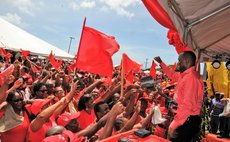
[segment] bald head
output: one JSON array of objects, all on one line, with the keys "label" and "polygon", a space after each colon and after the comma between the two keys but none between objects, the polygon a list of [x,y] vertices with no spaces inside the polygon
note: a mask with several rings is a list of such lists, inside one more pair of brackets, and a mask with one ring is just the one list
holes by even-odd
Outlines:
[{"label": "bald head", "polygon": [[188,69],[189,68],[195,66],[196,62],[196,55],[191,51],[185,51],[179,55],[178,62],[178,69],[180,73],[181,71],[181,73]]},{"label": "bald head", "polygon": [[195,66],[196,60],[196,55],[191,51],[184,51],[182,54],[183,58],[188,60],[190,62],[190,66]]}]

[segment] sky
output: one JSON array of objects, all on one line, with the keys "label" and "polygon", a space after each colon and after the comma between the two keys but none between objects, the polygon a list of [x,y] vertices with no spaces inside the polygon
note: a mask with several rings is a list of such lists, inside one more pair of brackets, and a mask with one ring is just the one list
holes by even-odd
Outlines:
[{"label": "sky", "polygon": [[[174,64],[177,60],[178,56],[173,46],[168,44],[167,34],[167,30],[154,20],[145,7],[141,0],[0,0],[0,17],[45,41],[67,52],[70,45],[70,54],[75,55],[77,52],[79,41],[81,34],[84,17],[87,17],[86,26],[96,29],[108,35],[111,35],[115,37],[120,46],[120,50],[113,56],[113,64],[116,65],[120,64],[121,57],[122,53],[126,53],[129,57],[139,63],[143,64],[143,68],[147,67],[147,68],[151,67],[152,60],[155,56],[159,56],[168,64]],[[70,43],[70,37],[74,37],[71,44]]]}]

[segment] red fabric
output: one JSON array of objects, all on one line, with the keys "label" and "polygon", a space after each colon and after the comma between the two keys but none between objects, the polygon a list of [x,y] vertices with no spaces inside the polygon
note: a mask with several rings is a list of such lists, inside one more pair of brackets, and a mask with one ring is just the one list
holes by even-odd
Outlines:
[{"label": "red fabric", "polygon": [[40,72],[39,68],[38,70],[37,67],[32,64],[31,65],[32,70],[35,74],[35,72]]},{"label": "red fabric", "polygon": [[114,37],[106,35],[92,28],[88,27],[83,27],[83,30],[79,48],[76,61],[76,67],[84,71],[87,71],[92,73],[110,77],[112,77],[113,65],[111,56],[116,52],[119,50],[119,46]]},{"label": "red fabric", "polygon": [[9,76],[13,73],[14,69],[14,65],[12,64],[2,72],[0,74],[0,84],[1,86],[4,82],[4,78],[7,76]]},{"label": "red fabric", "polygon": [[161,6],[158,1],[159,0],[142,0],[142,1],[149,12],[155,20],[163,26],[169,29],[174,29],[175,31],[175,27],[171,20],[169,16],[166,12]]},{"label": "red fabric", "polygon": [[123,53],[123,61],[124,67],[123,65],[124,69],[123,68],[124,72],[124,76],[125,75],[127,80],[131,83],[133,82],[134,74],[140,72],[141,68],[141,66],[143,65],[139,64],[128,57],[127,54]]},{"label": "red fabric", "polygon": [[45,122],[43,125],[38,131],[34,132],[32,131],[30,127],[29,126],[28,132],[28,136],[29,142],[43,142],[41,141],[45,138],[45,134],[48,129],[52,127],[52,123],[50,120],[49,122]]},{"label": "red fabric", "polygon": [[73,70],[74,72],[74,69],[76,65],[76,63],[71,63],[73,64],[69,65],[67,69],[68,69],[68,73],[70,74]]},{"label": "red fabric", "polygon": [[77,119],[79,117],[80,113],[78,112],[74,114],[68,113],[70,112],[66,112],[58,116],[57,123],[57,124],[65,127],[72,119]]},{"label": "red fabric", "polygon": [[177,31],[173,30],[170,29],[168,32],[167,37],[169,40],[168,42],[169,44],[174,46],[178,54],[182,53],[184,51],[191,51],[191,49],[184,44],[181,40]]},{"label": "red fabric", "polygon": [[51,101],[49,100],[51,99],[35,99],[31,106],[31,108],[30,108],[32,113],[35,115],[37,115],[39,113],[43,106],[44,106]]},{"label": "red fabric", "polygon": [[181,74],[172,70],[169,66],[167,66],[162,61],[161,66],[163,70],[170,79],[178,81],[175,90],[174,98],[176,101],[178,105],[178,107],[176,111],[177,113],[174,118],[174,119],[170,125],[171,128],[175,130],[175,129],[183,124],[187,119],[190,115],[200,115],[200,109],[202,104],[204,88],[203,81],[200,75],[196,70],[195,72],[195,67],[192,67],[188,69],[182,73]]},{"label": "red fabric", "polygon": [[62,61],[60,60],[55,59],[55,57],[52,53],[52,51],[49,56],[49,60],[52,65],[56,70],[60,70],[60,66],[62,65]]},{"label": "red fabric", "polygon": [[138,141],[139,142],[170,142],[170,141],[163,138],[161,138],[155,135],[150,135],[146,137],[142,138],[139,137],[134,134],[134,131],[138,129],[132,129],[132,130],[122,133],[114,135],[105,139],[104,139],[99,142],[116,142],[121,138],[127,138],[131,141],[134,142]]},{"label": "red fabric", "polygon": [[205,138],[206,141],[203,140],[203,142],[229,142],[230,140],[229,138],[217,138],[217,135],[209,133],[207,134],[206,135],[206,140]]},{"label": "red fabric", "polygon": [[87,127],[96,120],[96,117],[93,110],[92,109],[91,114],[88,114],[86,111],[82,110],[81,112],[80,110],[80,115],[77,120],[78,120],[78,121],[80,125],[80,129],[82,130],[86,128]]},{"label": "red fabric", "polygon": [[154,61],[153,59],[152,64],[152,65],[150,69],[150,74],[153,78],[154,79],[156,80],[156,67],[157,65]]},{"label": "red fabric", "polygon": [[176,62],[175,62],[172,68],[174,72],[176,70],[177,64]]},{"label": "red fabric", "polygon": [[25,50],[19,49],[21,50],[21,54],[26,58],[30,53],[30,51],[29,50]]},{"label": "red fabric", "polygon": [[157,125],[154,131],[154,135],[158,136],[162,138],[164,138],[165,133],[165,129],[158,126]]},{"label": "red fabric", "polygon": [[8,53],[4,48],[0,48],[0,54],[8,60],[8,59],[12,57],[12,54]]},{"label": "red fabric", "polygon": [[24,120],[21,124],[14,128],[9,130],[10,131],[7,131],[3,133],[1,133],[1,142],[25,142],[28,129],[30,123],[29,120],[29,119],[25,111],[24,114]]},{"label": "red fabric", "polygon": [[104,86],[109,86],[112,82],[112,78],[108,77],[106,78],[104,78],[103,83]]}]

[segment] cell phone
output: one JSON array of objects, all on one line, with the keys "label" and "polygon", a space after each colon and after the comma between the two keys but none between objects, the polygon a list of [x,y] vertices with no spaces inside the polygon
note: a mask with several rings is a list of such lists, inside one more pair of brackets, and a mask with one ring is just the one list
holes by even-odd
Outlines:
[{"label": "cell phone", "polygon": [[143,129],[139,129],[135,131],[134,130],[134,134],[139,137],[143,138],[148,136],[152,133],[150,131]]},{"label": "cell phone", "polygon": [[126,138],[121,138],[117,141],[120,142],[130,142],[132,141]]},{"label": "cell phone", "polygon": [[152,89],[150,90],[155,90],[155,84],[154,79],[150,76],[145,77],[141,78],[140,83],[141,83],[141,87],[143,88]]}]

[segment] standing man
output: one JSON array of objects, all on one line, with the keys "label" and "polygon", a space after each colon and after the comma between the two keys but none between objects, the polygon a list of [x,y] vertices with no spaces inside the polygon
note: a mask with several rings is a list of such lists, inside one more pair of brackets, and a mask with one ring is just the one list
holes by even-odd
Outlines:
[{"label": "standing man", "polygon": [[200,112],[204,93],[204,89],[203,82],[201,78],[199,72],[195,71],[196,55],[191,51],[185,51],[179,55],[177,66],[179,72],[176,72],[162,61],[160,57],[156,57],[154,58],[160,65],[166,75],[171,79],[176,82],[177,82],[177,85],[175,89],[174,99],[175,99],[178,105],[174,119],[170,125],[169,128],[168,134],[172,142],[189,142],[199,133],[200,129],[201,121]]}]

